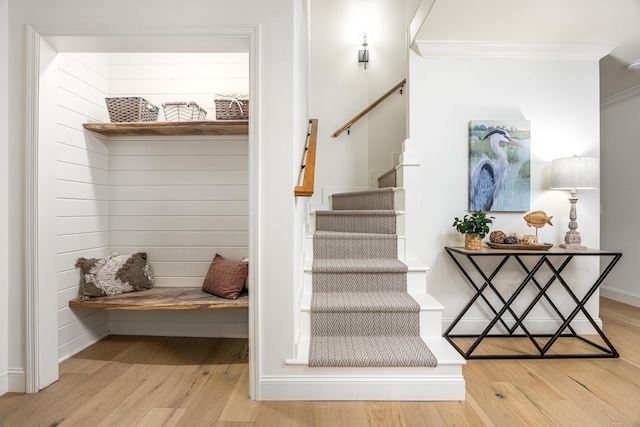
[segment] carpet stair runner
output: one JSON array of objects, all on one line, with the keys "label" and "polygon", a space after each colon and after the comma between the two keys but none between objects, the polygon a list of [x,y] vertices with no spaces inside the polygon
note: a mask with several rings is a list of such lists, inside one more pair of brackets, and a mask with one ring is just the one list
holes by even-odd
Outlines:
[{"label": "carpet stair runner", "polygon": [[366,191],[332,195],[332,211],[316,211],[316,229],[313,240],[312,290],[311,305],[311,333],[309,353],[309,367],[435,367],[438,361],[420,336],[420,306],[407,292],[407,266],[398,259],[398,237],[396,233],[396,213],[394,209],[394,188],[384,188]]}]

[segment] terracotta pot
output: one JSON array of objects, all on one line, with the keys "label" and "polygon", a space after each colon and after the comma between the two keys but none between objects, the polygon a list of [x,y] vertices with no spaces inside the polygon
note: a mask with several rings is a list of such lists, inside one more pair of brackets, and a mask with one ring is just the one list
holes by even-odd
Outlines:
[{"label": "terracotta pot", "polygon": [[482,248],[482,239],[480,236],[469,234],[465,234],[465,248],[471,250],[481,250]]}]

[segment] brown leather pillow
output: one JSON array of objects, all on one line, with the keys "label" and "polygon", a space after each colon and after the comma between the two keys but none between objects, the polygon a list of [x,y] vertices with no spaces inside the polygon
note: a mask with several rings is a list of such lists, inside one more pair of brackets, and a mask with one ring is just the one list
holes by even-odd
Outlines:
[{"label": "brown leather pillow", "polygon": [[208,293],[227,299],[237,299],[241,292],[246,279],[248,275],[248,262],[227,260],[218,254],[216,254],[210,266],[202,286],[202,290]]}]

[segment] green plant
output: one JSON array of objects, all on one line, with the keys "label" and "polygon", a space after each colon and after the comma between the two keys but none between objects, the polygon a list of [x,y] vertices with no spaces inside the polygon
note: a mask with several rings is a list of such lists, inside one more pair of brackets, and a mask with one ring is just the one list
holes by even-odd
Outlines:
[{"label": "green plant", "polygon": [[482,239],[489,231],[489,224],[492,224],[492,220],[496,217],[489,217],[482,211],[478,210],[471,213],[472,214],[467,214],[460,220],[457,216],[452,224],[460,234],[468,234],[480,236]]}]

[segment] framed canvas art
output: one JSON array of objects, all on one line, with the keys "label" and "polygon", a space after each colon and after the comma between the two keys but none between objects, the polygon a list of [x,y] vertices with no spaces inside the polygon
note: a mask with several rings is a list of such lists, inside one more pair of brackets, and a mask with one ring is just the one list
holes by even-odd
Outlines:
[{"label": "framed canvas art", "polygon": [[470,122],[469,143],[469,210],[476,210],[500,212],[521,212],[528,211],[530,207],[530,122],[525,120],[515,121],[485,120],[474,120]]}]

